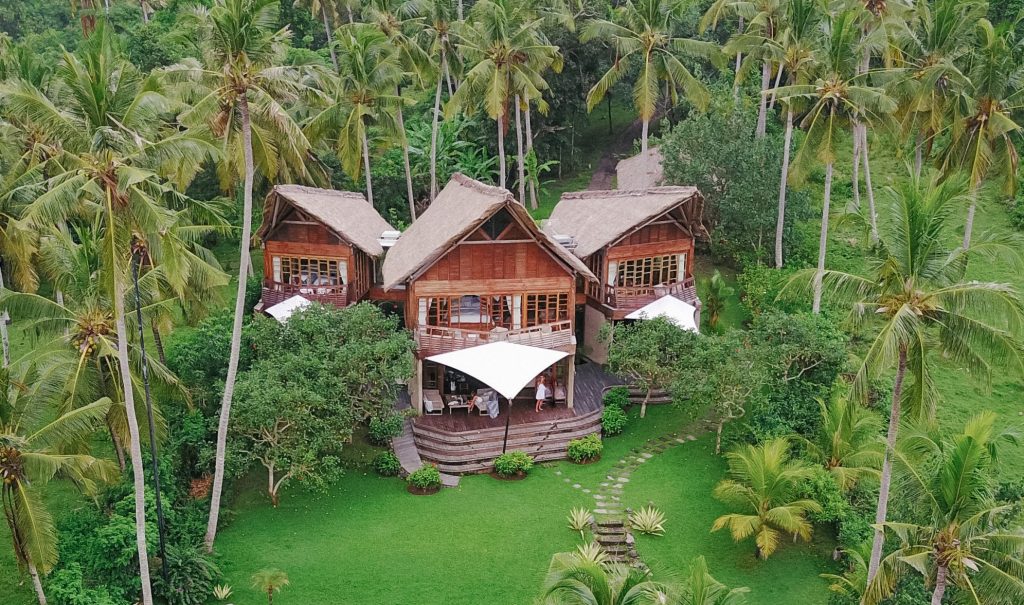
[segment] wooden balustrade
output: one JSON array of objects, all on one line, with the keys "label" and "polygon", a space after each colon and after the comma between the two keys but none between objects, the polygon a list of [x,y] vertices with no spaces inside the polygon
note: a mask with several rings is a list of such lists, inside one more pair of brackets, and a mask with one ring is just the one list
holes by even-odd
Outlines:
[{"label": "wooden balustrade", "polygon": [[688,302],[692,302],[697,299],[694,278],[690,277],[682,281],[654,286],[626,287],[618,287],[608,284],[604,284],[603,303],[614,309],[623,309],[634,310],[642,307],[665,295],[670,295]]},{"label": "wooden balustrade", "polygon": [[344,307],[348,304],[347,295],[347,285],[300,285],[280,283],[264,279],[262,293],[264,309],[288,299],[294,296],[299,295],[309,300],[334,305],[338,307]]},{"label": "wooden balustrade", "polygon": [[414,333],[420,350],[429,354],[435,354],[459,350],[491,342],[506,341],[525,345],[553,349],[575,344],[571,320],[555,322],[526,328],[508,330],[496,329],[491,331],[432,326],[419,326]]}]

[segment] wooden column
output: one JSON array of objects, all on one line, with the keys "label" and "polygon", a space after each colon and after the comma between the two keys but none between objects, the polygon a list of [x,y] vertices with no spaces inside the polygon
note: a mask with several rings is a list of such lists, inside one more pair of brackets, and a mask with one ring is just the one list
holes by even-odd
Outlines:
[{"label": "wooden column", "polygon": [[423,360],[417,355],[415,365],[415,372],[414,372],[412,388],[409,395],[412,397],[412,408],[416,410],[418,415],[423,415]]},{"label": "wooden column", "polygon": [[574,392],[575,370],[574,356],[571,355],[567,358],[568,362],[566,392],[566,399],[568,409],[573,409],[574,405]]}]

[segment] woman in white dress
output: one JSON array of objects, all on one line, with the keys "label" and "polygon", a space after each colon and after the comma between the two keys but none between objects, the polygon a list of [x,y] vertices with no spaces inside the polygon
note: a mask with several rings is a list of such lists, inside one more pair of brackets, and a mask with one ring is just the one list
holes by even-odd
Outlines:
[{"label": "woman in white dress", "polygon": [[544,403],[548,395],[548,389],[545,377],[542,373],[537,379],[536,386],[536,393],[535,397],[536,399],[535,412],[541,412],[544,408]]}]

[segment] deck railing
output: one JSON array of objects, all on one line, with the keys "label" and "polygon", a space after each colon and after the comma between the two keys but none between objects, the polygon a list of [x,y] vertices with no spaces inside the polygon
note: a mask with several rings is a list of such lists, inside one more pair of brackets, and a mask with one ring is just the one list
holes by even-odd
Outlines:
[{"label": "deck railing", "polygon": [[506,341],[525,345],[553,349],[574,344],[575,340],[571,320],[562,321],[524,328],[509,330],[498,329],[489,331],[433,326],[420,326],[415,329],[416,340],[421,351],[434,354],[459,350],[491,342]]},{"label": "deck railing", "polygon": [[656,286],[626,287],[621,287],[605,284],[603,300],[604,304],[614,309],[625,309],[634,310],[642,307],[665,295],[671,295],[687,302],[692,302],[697,299],[694,278],[690,277],[684,280]]},{"label": "deck railing", "polygon": [[299,295],[309,300],[342,307],[347,306],[347,285],[303,285],[287,284],[264,279],[262,291],[262,296],[264,308],[277,304],[294,296]]}]

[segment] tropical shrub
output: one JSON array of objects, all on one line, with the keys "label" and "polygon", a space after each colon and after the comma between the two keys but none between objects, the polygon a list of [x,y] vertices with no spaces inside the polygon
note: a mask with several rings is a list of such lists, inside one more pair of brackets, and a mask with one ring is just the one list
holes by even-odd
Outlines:
[{"label": "tropical shrub", "polygon": [[589,462],[597,459],[601,456],[603,449],[603,444],[600,438],[595,434],[591,434],[579,439],[571,440],[568,445],[567,454],[569,459],[574,462],[579,463]]},{"label": "tropical shrub", "polygon": [[508,477],[527,474],[534,464],[533,458],[524,452],[516,450],[504,453],[497,457],[494,462],[494,470],[499,476]]},{"label": "tropical shrub", "polygon": [[385,445],[389,443],[392,438],[401,434],[404,426],[405,419],[402,415],[395,412],[385,412],[387,413],[372,417],[369,422],[368,433],[369,440],[376,445]]},{"label": "tropical shrub", "polygon": [[629,389],[624,386],[616,386],[606,391],[603,396],[603,402],[606,407],[615,406],[624,409],[630,405],[630,400]]},{"label": "tropical shrub", "polygon": [[629,518],[629,523],[631,528],[640,533],[650,535],[660,536],[664,534],[664,528],[665,516],[661,511],[652,506],[646,506],[630,513]]},{"label": "tropical shrub", "polygon": [[593,520],[593,516],[590,510],[579,507],[577,508],[572,508],[567,518],[569,526],[572,530],[580,532],[581,538],[583,540],[586,531],[590,526]]},{"label": "tropical shrub", "polygon": [[397,476],[401,471],[401,464],[396,454],[390,451],[385,451],[377,455],[373,462],[374,469],[379,474],[386,477]]},{"label": "tropical shrub", "polygon": [[84,581],[82,567],[76,562],[61,568],[51,574],[46,582],[46,592],[49,602],[53,605],[115,605],[115,601],[109,594],[104,587],[94,588],[89,587]]},{"label": "tropical shrub", "polygon": [[213,589],[213,596],[218,600],[223,601],[228,599],[233,593],[232,587],[229,585],[216,585]]},{"label": "tropical shrub", "polygon": [[214,585],[220,576],[220,571],[211,559],[196,546],[182,546],[171,544],[166,548],[166,558],[164,562],[167,572],[166,582],[162,573],[154,576],[154,586],[157,592],[162,595],[169,605],[201,605],[206,602],[213,592]]},{"label": "tropical shrub", "polygon": [[426,465],[408,475],[407,480],[408,485],[421,490],[427,490],[441,487],[441,480],[440,473],[437,467],[433,465]]},{"label": "tropical shrub", "polygon": [[612,436],[620,434],[623,432],[628,422],[628,416],[618,405],[606,405],[602,415],[602,431],[604,436]]},{"label": "tropical shrub", "polygon": [[747,311],[751,318],[756,318],[765,311],[775,309],[788,310],[796,305],[788,300],[778,300],[777,297],[793,272],[785,269],[779,271],[765,264],[747,264],[737,276],[741,305]]},{"label": "tropical shrub", "polygon": [[611,341],[608,354],[608,368],[614,374],[628,378],[637,388],[647,391],[640,410],[640,417],[644,418],[647,403],[653,390],[669,388],[676,375],[676,368],[682,362],[690,358],[698,344],[700,336],[692,332],[682,329],[667,319],[659,317],[631,324],[625,323],[616,324],[611,330]]}]

